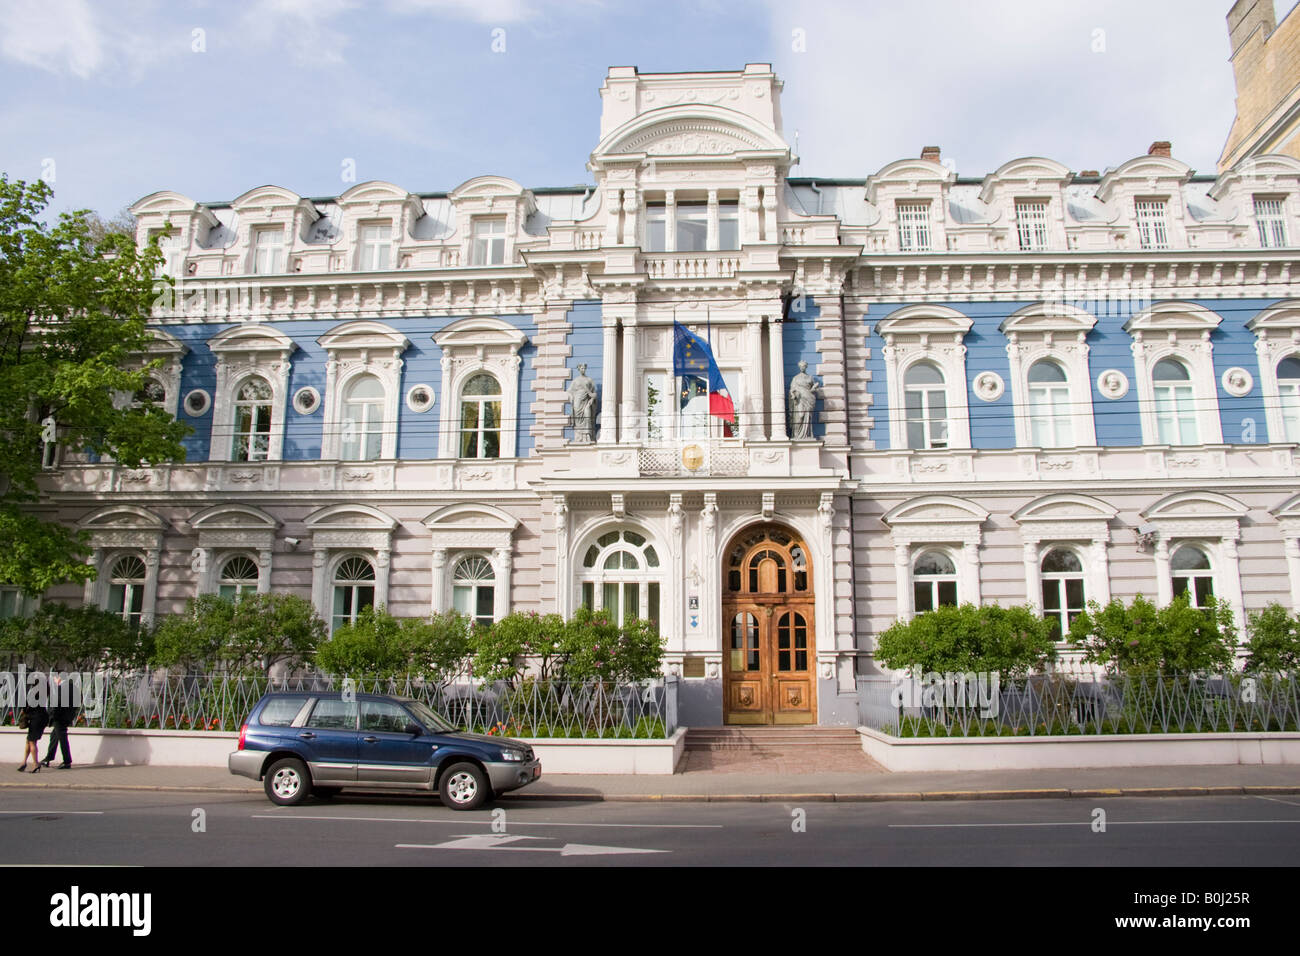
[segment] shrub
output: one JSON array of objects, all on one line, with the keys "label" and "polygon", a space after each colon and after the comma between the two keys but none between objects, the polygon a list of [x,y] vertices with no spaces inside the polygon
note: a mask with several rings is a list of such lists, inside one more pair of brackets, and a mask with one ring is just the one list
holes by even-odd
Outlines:
[{"label": "shrub", "polygon": [[21,658],[31,657],[36,667],[49,670],[93,670],[103,667],[128,670],[143,666],[153,652],[153,633],[147,628],[132,628],[118,615],[90,606],[70,608],[60,604],[46,604],[30,617],[8,619],[0,623],[0,650]]},{"label": "shrub", "polygon": [[620,683],[652,679],[660,675],[664,641],[651,621],[629,619],[621,628],[613,623],[605,612],[580,608],[568,625],[569,657],[565,667],[565,677],[576,680],[599,680]]},{"label": "shrub", "polygon": [[1300,613],[1291,616],[1281,604],[1273,603],[1260,612],[1252,613],[1248,616],[1248,629],[1249,639],[1245,645],[1248,655],[1246,669],[1252,671],[1283,671],[1294,673],[1300,666]]},{"label": "shrub", "polygon": [[1070,641],[1084,651],[1085,661],[1102,664],[1109,673],[1147,674],[1188,674],[1196,672],[1225,670],[1231,665],[1236,639],[1231,610],[1224,602],[1211,599],[1206,609],[1191,608],[1186,595],[1180,595],[1169,606],[1158,608],[1139,594],[1128,607],[1116,598],[1103,608],[1096,602],[1089,602],[1088,610],[1075,619],[1070,630]]},{"label": "shrub", "polygon": [[1006,677],[1022,676],[1031,669],[1039,669],[1055,657],[1056,651],[1050,623],[1026,606],[1002,607],[996,604],[977,606],[967,603],[958,607],[946,606],[918,614],[909,621],[899,621],[882,633],[877,640],[876,659],[895,670],[913,668],[922,672],[959,673],[995,671]]},{"label": "shrub", "polygon": [[390,678],[412,676],[438,683],[446,683],[463,671],[470,652],[468,619],[451,610],[428,619],[395,617],[381,607],[362,610],[355,622],[339,628],[332,637],[317,648],[314,660],[318,668],[335,676]]},{"label": "shrub", "polygon": [[557,678],[563,674],[571,651],[565,620],[557,614],[539,615],[535,612],[514,612],[488,626],[475,628],[470,638],[474,653],[472,669],[474,676],[487,681],[504,680],[513,686],[521,677],[527,658],[533,658],[539,665],[539,677],[544,680]]},{"label": "shrub", "polygon": [[309,602],[297,596],[279,593],[241,595],[237,600],[210,594],[189,600],[184,613],[167,617],[159,624],[155,638],[155,661],[159,666],[192,669],[220,666],[235,672],[259,672],[266,675],[278,662],[307,660],[326,636],[325,626]]}]

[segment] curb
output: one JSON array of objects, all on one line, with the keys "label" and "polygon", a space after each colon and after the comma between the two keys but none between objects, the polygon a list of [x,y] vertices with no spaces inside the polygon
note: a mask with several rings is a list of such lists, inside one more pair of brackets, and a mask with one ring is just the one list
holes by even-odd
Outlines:
[{"label": "curb", "polygon": [[[989,790],[924,791],[914,792],[699,794],[677,793],[634,793],[624,794],[595,792],[567,793],[510,793],[502,795],[498,800],[530,802],[693,803],[729,803],[748,802],[771,803],[807,802],[861,803],[867,802],[944,801],[1145,797],[1300,795],[1300,786],[1256,785],[1248,786]],[[125,791],[234,794],[249,795],[261,794],[261,788],[219,787],[187,787],[163,785],[96,785],[80,783],[34,783],[0,783],[0,790],[25,790],[48,789],[92,791]]]}]

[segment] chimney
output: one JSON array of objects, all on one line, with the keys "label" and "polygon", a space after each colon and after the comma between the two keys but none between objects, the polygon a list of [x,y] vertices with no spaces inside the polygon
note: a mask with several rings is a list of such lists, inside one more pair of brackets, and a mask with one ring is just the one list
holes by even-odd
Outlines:
[{"label": "chimney", "polygon": [[927,146],[922,149],[920,158],[937,164],[940,163],[940,147],[936,146]]},{"label": "chimney", "polygon": [[1098,170],[1081,170],[1078,177],[1085,178],[1099,178],[1100,174]]},{"label": "chimney", "polygon": [[1148,155],[1169,158],[1171,155],[1171,141],[1154,141],[1148,149]]}]

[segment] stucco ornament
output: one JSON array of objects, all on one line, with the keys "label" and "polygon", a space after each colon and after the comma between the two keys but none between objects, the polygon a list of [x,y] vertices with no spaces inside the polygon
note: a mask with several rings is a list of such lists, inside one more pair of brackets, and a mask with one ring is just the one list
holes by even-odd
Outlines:
[{"label": "stucco ornament", "polygon": [[1229,394],[1235,397],[1242,397],[1250,393],[1254,384],[1253,377],[1249,371],[1240,367],[1231,367],[1224,372],[1221,379],[1224,390]]},{"label": "stucco ornament", "polygon": [[1002,397],[1005,391],[1005,383],[1001,376],[995,372],[985,371],[978,374],[974,381],[974,388],[976,396],[984,401],[989,402],[995,401]]},{"label": "stucco ornament", "polygon": [[1122,398],[1128,393],[1130,385],[1128,378],[1123,372],[1117,369],[1108,369],[1099,375],[1097,381],[1097,389],[1100,394],[1109,399],[1113,400]]}]

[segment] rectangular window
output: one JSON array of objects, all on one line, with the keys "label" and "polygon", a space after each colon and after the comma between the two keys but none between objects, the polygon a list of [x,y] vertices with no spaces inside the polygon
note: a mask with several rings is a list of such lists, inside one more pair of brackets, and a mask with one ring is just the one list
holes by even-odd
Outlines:
[{"label": "rectangular window", "polygon": [[383,223],[363,224],[360,228],[360,253],[358,267],[360,271],[381,271],[389,268],[389,258],[391,234],[391,223]]},{"label": "rectangular window", "polygon": [[927,251],[931,249],[930,204],[926,203],[896,203],[899,234],[899,246],[901,251]]},{"label": "rectangular window", "polygon": [[1255,197],[1254,202],[1255,212],[1261,247],[1271,248],[1284,247],[1288,244],[1284,212],[1284,201],[1278,198],[1263,198]]},{"label": "rectangular window", "polygon": [[647,203],[646,209],[645,236],[645,252],[666,252],[666,227],[667,219],[665,202],[656,203]]},{"label": "rectangular window", "polygon": [[500,218],[493,219],[474,219],[472,226],[473,242],[471,252],[471,266],[502,265],[505,260],[505,220]]},{"label": "rectangular window", "polygon": [[707,247],[708,215],[707,203],[679,203],[676,208],[676,251],[681,252],[705,251]]},{"label": "rectangular window", "polygon": [[1161,250],[1169,248],[1166,214],[1167,203],[1163,200],[1135,200],[1136,218],[1140,248],[1145,249]]},{"label": "rectangular window", "polygon": [[254,233],[253,266],[252,272],[256,274],[276,274],[284,271],[284,229],[276,228],[257,229]]},{"label": "rectangular window", "polygon": [[174,230],[168,233],[158,229],[150,233],[150,238],[157,238],[160,252],[163,256],[163,261],[156,267],[155,276],[179,277],[182,257],[179,234]]},{"label": "rectangular window", "polygon": [[1048,225],[1047,216],[1048,204],[1044,201],[1017,201],[1015,205],[1017,226],[1020,249],[1030,251],[1046,250],[1048,246]]},{"label": "rectangular window", "polygon": [[0,620],[10,618],[22,616],[24,608],[23,596],[21,590],[14,588],[0,588]]},{"label": "rectangular window", "polygon": [[718,238],[718,249],[723,250],[740,250],[740,232],[739,205],[737,201],[723,201],[718,204],[719,215]]},{"label": "rectangular window", "polygon": [[648,442],[658,442],[666,440],[671,435],[671,421],[672,417],[670,395],[672,384],[670,377],[662,373],[650,373],[645,376],[646,437]]}]

